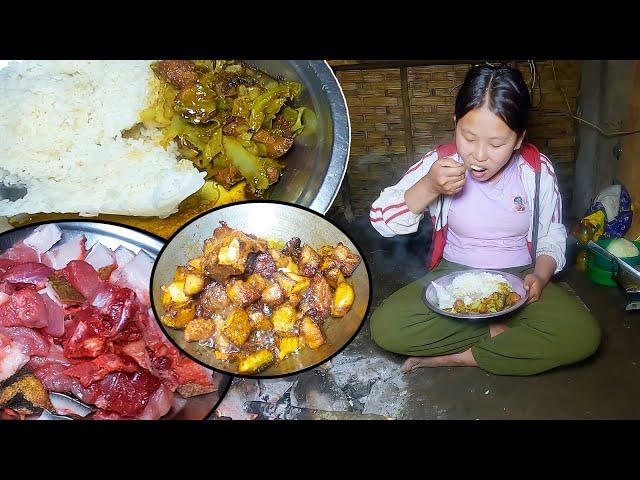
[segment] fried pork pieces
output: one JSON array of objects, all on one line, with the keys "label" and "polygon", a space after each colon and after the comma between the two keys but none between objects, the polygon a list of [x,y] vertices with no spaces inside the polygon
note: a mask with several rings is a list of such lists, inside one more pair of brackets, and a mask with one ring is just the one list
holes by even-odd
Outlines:
[{"label": "fried pork pieces", "polygon": [[341,318],[349,312],[355,299],[354,287],[344,278],[350,276],[361,262],[361,258],[341,243],[335,246],[323,246],[317,251],[296,237],[289,240],[283,248],[274,248],[270,242],[231,228],[221,221],[221,226],[215,229],[212,237],[205,241],[203,254],[178,267],[172,283],[162,287],[162,303],[166,313],[160,319],[168,327],[185,330],[185,339],[213,348],[215,359],[238,363],[238,373],[257,373],[305,347],[318,348],[325,343],[324,322],[330,317]]}]

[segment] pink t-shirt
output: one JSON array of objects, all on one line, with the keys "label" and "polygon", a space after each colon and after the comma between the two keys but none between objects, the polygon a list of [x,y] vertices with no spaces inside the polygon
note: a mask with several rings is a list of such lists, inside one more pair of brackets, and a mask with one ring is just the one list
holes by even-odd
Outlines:
[{"label": "pink t-shirt", "polygon": [[521,266],[531,263],[531,257],[527,244],[527,236],[530,220],[530,207],[518,169],[517,162],[511,161],[497,181],[485,182],[476,181],[468,171],[464,189],[454,197],[447,218],[448,228],[443,257],[449,261],[477,268],[497,269]]}]

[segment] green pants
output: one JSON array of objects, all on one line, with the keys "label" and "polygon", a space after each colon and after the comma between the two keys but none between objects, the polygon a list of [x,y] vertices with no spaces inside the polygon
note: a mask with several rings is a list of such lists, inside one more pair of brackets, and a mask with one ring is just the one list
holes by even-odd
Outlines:
[{"label": "green pants", "polygon": [[[491,373],[501,375],[531,375],[580,361],[592,355],[599,346],[601,334],[597,321],[578,299],[562,288],[550,282],[543,290],[539,300],[523,307],[510,314],[493,319],[509,326],[508,330],[491,338],[487,321],[469,321],[442,316],[427,308],[422,299],[424,287],[431,281],[452,271],[470,268],[442,260],[439,266],[420,279],[402,288],[381,303],[372,315],[370,320],[371,334],[375,343],[385,350],[411,356],[438,356],[463,352],[470,348],[479,367]],[[533,270],[530,266],[504,270],[522,278]]]}]

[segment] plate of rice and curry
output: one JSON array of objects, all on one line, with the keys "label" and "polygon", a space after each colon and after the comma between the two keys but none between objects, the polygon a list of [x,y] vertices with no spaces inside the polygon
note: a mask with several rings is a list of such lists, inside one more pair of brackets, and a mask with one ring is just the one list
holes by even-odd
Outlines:
[{"label": "plate of rice and curry", "polygon": [[439,314],[460,319],[479,320],[506,315],[518,309],[526,303],[527,293],[522,279],[510,273],[494,270],[473,269],[454,272],[435,279],[426,286],[423,293],[423,299],[427,307]]},{"label": "plate of rice and curry", "polygon": [[304,205],[322,213],[327,211],[339,189],[347,165],[350,137],[348,114],[342,91],[326,61],[202,60],[134,60],[30,61],[0,61],[0,221],[5,229],[38,222],[90,217],[133,226],[166,238],[191,219],[212,208],[244,200],[268,198]]}]

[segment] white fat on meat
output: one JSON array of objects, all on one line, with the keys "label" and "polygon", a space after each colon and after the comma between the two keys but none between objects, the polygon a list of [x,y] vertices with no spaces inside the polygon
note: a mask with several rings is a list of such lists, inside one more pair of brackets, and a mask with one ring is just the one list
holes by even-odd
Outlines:
[{"label": "white fat on meat", "polygon": [[44,254],[42,262],[43,263],[57,270],[65,267],[71,260],[83,260],[85,256],[85,246],[86,238],[82,234],[80,235],[71,236],[65,239],[64,243],[52,249]]},{"label": "white fat on meat", "polygon": [[114,284],[120,287],[124,287],[132,289],[136,294],[139,300],[146,306],[150,305],[149,290],[149,286],[153,264],[153,260],[149,255],[141,250],[131,261],[114,271],[110,277],[110,281]]},{"label": "white fat on meat", "polygon": [[114,253],[116,261],[118,268],[122,267],[131,261],[135,257],[135,253],[123,246],[119,246]]},{"label": "white fat on meat", "polygon": [[52,248],[62,237],[62,231],[56,224],[46,224],[38,227],[24,240],[24,244],[35,250],[40,256]]},{"label": "white fat on meat", "polygon": [[8,336],[0,334],[0,382],[3,381],[12,376],[29,362],[30,357],[23,352],[23,348],[15,342],[12,341]]},{"label": "white fat on meat", "polygon": [[96,271],[100,270],[102,268],[116,264],[116,256],[112,250],[97,242],[91,249],[87,255],[85,261],[93,266]]},{"label": "white fat on meat", "polygon": [[[41,295],[46,294],[48,295],[51,300],[52,300],[58,305],[62,307],[64,305],[63,304],[58,295],[53,287],[50,282],[47,282],[44,288],[38,291]],[[0,305],[2,302],[0,298],[0,300]]]},{"label": "white fat on meat", "polygon": [[48,320],[48,325],[45,332],[55,337],[62,337],[64,333],[64,318],[65,316],[63,308],[59,302],[57,295],[53,298],[45,288],[38,292],[41,296],[47,310]]}]

